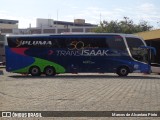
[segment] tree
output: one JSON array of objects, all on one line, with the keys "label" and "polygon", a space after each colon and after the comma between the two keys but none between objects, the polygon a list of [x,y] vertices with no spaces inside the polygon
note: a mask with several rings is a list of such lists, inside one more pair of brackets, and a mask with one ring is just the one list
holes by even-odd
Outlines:
[{"label": "tree", "polygon": [[152,26],[151,26],[147,23],[149,22],[143,21],[142,21],[138,24],[134,24],[133,20],[131,20],[127,17],[124,17],[124,19],[118,22],[116,19],[115,21],[113,20],[109,22],[107,21],[100,22],[100,26],[99,26],[93,30],[93,32],[104,33],[126,33],[130,34],[139,32],[148,31],[152,29],[154,27]]}]

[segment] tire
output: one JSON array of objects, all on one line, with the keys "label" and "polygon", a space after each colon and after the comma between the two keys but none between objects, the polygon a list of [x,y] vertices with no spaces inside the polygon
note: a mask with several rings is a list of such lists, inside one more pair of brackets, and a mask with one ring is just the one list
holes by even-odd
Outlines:
[{"label": "tire", "polygon": [[48,76],[55,76],[56,74],[56,72],[54,68],[49,66],[50,67],[46,67],[44,70],[45,75]]},{"label": "tire", "polygon": [[123,67],[119,67],[117,70],[117,74],[120,76],[127,76],[129,73],[129,68],[124,66]]},{"label": "tire", "polygon": [[33,76],[40,76],[41,74],[40,68],[36,66],[34,66],[30,68],[29,73]]}]

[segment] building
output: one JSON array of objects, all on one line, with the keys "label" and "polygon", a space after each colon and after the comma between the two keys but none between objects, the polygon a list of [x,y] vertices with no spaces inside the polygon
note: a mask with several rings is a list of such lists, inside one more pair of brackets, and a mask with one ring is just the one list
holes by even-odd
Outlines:
[{"label": "building", "polygon": [[92,32],[92,30],[98,26],[98,25],[87,23],[86,24],[84,19],[75,19],[74,22],[58,21],[56,21],[52,19],[48,19],[38,18],[36,21],[36,27],[30,27],[26,29],[19,29],[18,26],[18,20],[12,20],[0,19],[0,33],[5,34],[58,34],[66,32],[84,32],[82,33],[88,32]]},{"label": "building", "polygon": [[13,34],[15,30],[18,30],[18,20],[14,20],[0,19],[0,62],[4,61],[5,59],[4,44],[4,40],[5,34]]},{"label": "building", "polygon": [[135,34],[143,38],[149,47],[150,46],[157,48],[156,49],[156,51],[157,53],[155,57],[154,56],[152,62],[157,63],[159,63],[160,65],[160,29],[156,29],[158,30],[154,30],[145,32],[142,32]]},{"label": "building", "polygon": [[6,34],[10,33],[8,34],[12,34],[14,30],[14,29],[18,29],[18,20],[10,20],[4,19],[0,19],[0,33]]},{"label": "building", "polygon": [[55,21],[51,19],[44,19],[38,18],[36,22],[36,28],[30,28],[30,31],[33,35],[34,33],[39,34],[59,34],[65,32],[81,32],[85,33],[88,32],[92,32],[92,30],[98,26],[98,25],[87,23],[86,24],[84,19],[75,19],[74,22],[59,21]]},{"label": "building", "polygon": [[0,35],[0,62],[5,61],[5,56],[4,45],[4,41],[5,35]]}]

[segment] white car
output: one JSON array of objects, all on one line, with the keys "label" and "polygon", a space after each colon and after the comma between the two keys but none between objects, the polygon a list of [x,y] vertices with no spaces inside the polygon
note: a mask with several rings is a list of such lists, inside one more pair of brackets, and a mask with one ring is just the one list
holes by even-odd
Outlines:
[{"label": "white car", "polygon": [[160,74],[160,64],[156,63],[151,63],[151,67],[152,73],[156,73]]}]

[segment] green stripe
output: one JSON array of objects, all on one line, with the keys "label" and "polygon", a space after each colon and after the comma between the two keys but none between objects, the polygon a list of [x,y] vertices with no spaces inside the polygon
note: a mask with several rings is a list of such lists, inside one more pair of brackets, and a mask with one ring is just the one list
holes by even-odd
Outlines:
[{"label": "green stripe", "polygon": [[13,71],[13,72],[18,73],[28,73],[29,72],[29,68],[32,66],[38,66],[40,68],[41,72],[43,72],[45,67],[48,66],[53,66],[55,69],[57,74],[58,73],[65,73],[65,68],[62,66],[56,63],[42,59],[38,58],[34,58],[35,60],[35,62],[29,66],[23,68],[18,70]]}]

